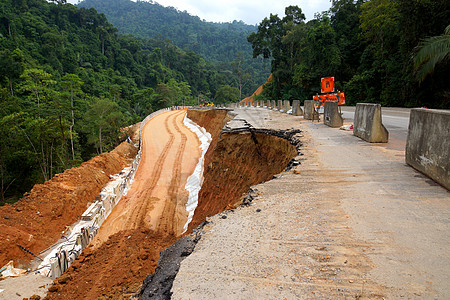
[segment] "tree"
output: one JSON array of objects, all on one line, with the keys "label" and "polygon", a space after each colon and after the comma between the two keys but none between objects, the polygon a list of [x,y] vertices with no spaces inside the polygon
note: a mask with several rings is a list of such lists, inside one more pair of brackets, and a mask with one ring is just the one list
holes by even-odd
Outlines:
[{"label": "tree", "polygon": [[69,94],[71,107],[71,115],[70,134],[71,146],[72,162],[75,162],[74,137],[75,116],[74,111],[75,110],[74,105],[74,100],[82,94],[81,86],[83,85],[83,81],[75,74],[65,74],[62,78],[60,83],[64,90]]},{"label": "tree", "polygon": [[417,74],[417,80],[422,83],[428,75],[432,74],[438,64],[445,62],[449,59],[450,55],[450,25],[448,25],[445,30],[443,35],[436,36],[425,39],[419,44],[416,50],[414,57],[414,63]]},{"label": "tree", "polygon": [[122,124],[123,114],[120,112],[118,104],[106,98],[95,98],[89,109],[85,115],[85,125],[88,130],[88,142],[96,147],[98,153],[101,154],[106,149],[111,149],[114,145],[118,138],[119,130]]},{"label": "tree", "polygon": [[41,102],[47,98],[52,91],[52,90],[49,86],[57,83],[51,79],[52,75],[40,69],[33,68],[31,69],[26,69],[20,77],[25,80],[22,84],[22,90],[25,91],[31,92],[30,98],[37,104],[37,113],[39,120],[41,117]]},{"label": "tree", "polygon": [[24,56],[22,51],[18,47],[12,52],[6,50],[0,53],[0,77],[4,77],[8,82],[9,87],[11,95],[14,95],[14,89],[13,87],[14,81],[18,80],[24,69]]},{"label": "tree", "polygon": [[226,103],[235,102],[239,101],[241,98],[240,92],[237,88],[229,86],[230,85],[221,85],[217,91],[214,100],[215,103],[218,104]]},{"label": "tree", "polygon": [[237,78],[237,83],[239,91],[239,99],[242,99],[242,91],[245,86],[250,82],[251,77],[249,73],[245,70],[244,69],[245,61],[244,56],[242,52],[238,52],[235,59],[232,63],[232,67],[233,71]]}]

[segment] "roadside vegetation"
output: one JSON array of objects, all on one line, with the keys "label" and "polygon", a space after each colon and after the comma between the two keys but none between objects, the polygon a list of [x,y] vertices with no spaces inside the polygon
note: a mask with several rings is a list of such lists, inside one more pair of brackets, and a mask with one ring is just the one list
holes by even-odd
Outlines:
[{"label": "roadside vegetation", "polygon": [[333,0],[329,11],[316,14],[315,18],[307,23],[300,7],[294,6],[287,7],[284,19],[272,14],[260,22],[257,32],[249,34],[248,41],[252,44],[254,57],[273,58],[271,68],[274,78],[273,82],[267,85],[261,97],[267,99],[311,99],[313,95],[320,93],[320,77],[335,76],[337,90],[345,92],[348,105],[360,102],[370,102],[379,103],[386,106],[444,108],[450,108],[450,96],[448,80],[450,73],[448,61],[450,54],[449,36],[446,28],[450,22],[450,2],[445,0]]},{"label": "roadside vegetation", "polygon": [[120,140],[120,128],[138,122],[153,111],[173,105],[194,104],[215,99],[217,103],[240,100],[236,77],[232,71],[225,73],[214,63],[209,62],[191,50],[182,50],[164,38],[146,39],[118,34],[118,30],[108,22],[105,15],[97,13],[95,9],[78,8],[63,1],[48,2],[44,0],[5,0],[0,3],[0,204],[15,201],[35,184],[48,180],[54,175],[115,147]]}]

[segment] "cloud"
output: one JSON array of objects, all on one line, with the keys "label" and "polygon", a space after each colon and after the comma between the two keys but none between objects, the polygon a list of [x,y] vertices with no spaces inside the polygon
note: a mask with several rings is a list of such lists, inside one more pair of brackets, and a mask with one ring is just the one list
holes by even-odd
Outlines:
[{"label": "cloud", "polygon": [[[260,23],[263,19],[271,14],[277,14],[283,18],[285,6],[293,5],[298,5],[302,10],[306,16],[307,20],[313,19],[315,13],[325,11],[329,9],[331,5],[331,0],[301,0],[297,1],[281,0],[276,1],[272,0],[248,0],[244,1],[240,0],[154,0],[158,3],[164,6],[171,6],[176,8],[181,11],[186,11],[191,14],[199,17],[207,21],[220,22],[230,22],[234,20],[240,21],[241,20],[248,24],[254,25]],[[68,2],[76,4],[79,0],[68,0]]]},{"label": "cloud", "polygon": [[305,14],[308,20],[313,18],[315,13],[324,11],[329,9],[331,5],[330,0],[306,0],[298,1],[280,0],[276,1],[270,0],[248,0],[244,1],[240,0],[177,0],[157,0],[155,1],[164,6],[172,6],[182,11],[187,10],[191,15],[195,15],[207,21],[222,22],[229,22],[235,20],[241,20],[248,24],[254,25],[261,22],[265,17],[269,17],[270,14],[277,14],[281,17],[284,16],[284,8],[290,5],[298,5]]}]

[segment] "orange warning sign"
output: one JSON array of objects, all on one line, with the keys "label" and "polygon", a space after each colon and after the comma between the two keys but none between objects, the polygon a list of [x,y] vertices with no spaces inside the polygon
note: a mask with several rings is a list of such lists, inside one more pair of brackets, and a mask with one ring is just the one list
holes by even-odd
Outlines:
[{"label": "orange warning sign", "polygon": [[334,92],[334,77],[324,77],[326,78],[321,78],[321,93],[330,93]]},{"label": "orange warning sign", "polygon": [[334,94],[318,95],[313,96],[313,100],[317,102],[316,106],[324,106],[324,103],[327,101],[338,101],[338,105],[344,105],[345,103],[345,97],[344,93],[332,93]]}]

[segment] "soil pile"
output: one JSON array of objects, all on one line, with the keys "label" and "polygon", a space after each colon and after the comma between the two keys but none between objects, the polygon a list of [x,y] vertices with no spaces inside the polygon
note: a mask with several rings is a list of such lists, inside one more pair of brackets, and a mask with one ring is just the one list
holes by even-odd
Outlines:
[{"label": "soil pile", "polygon": [[109,237],[108,241],[102,244],[99,248],[94,250],[92,245],[87,247],[63,276],[55,280],[55,284],[50,288],[46,299],[123,299],[134,295],[141,285],[144,278],[155,270],[160,252],[175,242],[176,238],[172,235],[165,235],[146,229],[140,230],[129,230],[121,231]]},{"label": "soil pile", "polygon": [[12,205],[7,204],[0,208],[0,266],[4,265],[11,260],[15,260],[15,265],[26,267],[34,257],[19,248],[18,245],[25,247],[35,254],[38,254],[53,244],[60,238],[67,227],[76,222],[103,187],[110,180],[110,176],[120,172],[125,166],[129,165],[137,153],[137,148],[127,142],[123,142],[113,151],[99,155],[75,168],[69,169],[62,173],[56,175],[50,180],[42,184],[38,184],[18,202]]}]

